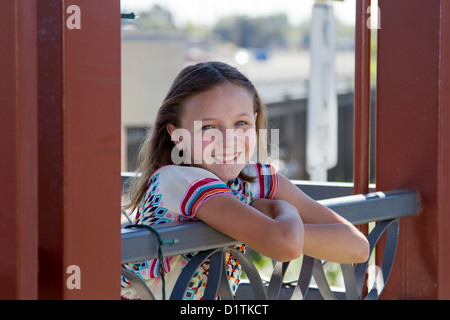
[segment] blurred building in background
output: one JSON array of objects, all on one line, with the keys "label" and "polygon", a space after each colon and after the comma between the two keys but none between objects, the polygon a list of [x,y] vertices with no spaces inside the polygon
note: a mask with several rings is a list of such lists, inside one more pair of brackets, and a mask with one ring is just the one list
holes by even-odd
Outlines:
[{"label": "blurred building in background", "polygon": [[[138,13],[139,18],[135,20],[124,20],[122,28],[122,109],[123,143],[122,171],[135,171],[135,160],[141,142],[147,130],[151,129],[157,110],[177,73],[186,65],[207,60],[219,60],[235,66],[246,75],[255,85],[268,109],[270,128],[279,129],[280,171],[292,179],[310,180],[306,167],[306,126],[310,71],[310,21],[293,25],[288,22],[286,15],[277,13],[271,16],[254,18],[237,15],[220,19],[213,26],[198,26],[190,23],[182,28],[175,26],[170,11],[156,5],[147,11]],[[336,21],[336,54],[335,58],[336,86],[338,105],[338,164],[328,172],[328,181],[352,181],[353,108],[354,54],[354,27]]]}]

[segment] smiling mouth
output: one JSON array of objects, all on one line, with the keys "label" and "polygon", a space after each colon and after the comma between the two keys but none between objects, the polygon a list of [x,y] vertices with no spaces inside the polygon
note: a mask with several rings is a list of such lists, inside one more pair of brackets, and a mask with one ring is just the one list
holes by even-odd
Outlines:
[{"label": "smiling mouth", "polygon": [[235,152],[237,153],[229,154],[214,155],[213,158],[215,161],[215,163],[219,163],[221,164],[226,163],[224,164],[234,163],[236,159],[240,156],[241,152]]}]

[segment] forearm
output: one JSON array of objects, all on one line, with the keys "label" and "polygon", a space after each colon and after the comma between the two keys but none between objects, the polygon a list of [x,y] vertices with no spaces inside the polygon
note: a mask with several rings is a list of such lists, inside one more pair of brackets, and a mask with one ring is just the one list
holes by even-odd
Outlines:
[{"label": "forearm", "polygon": [[304,226],[300,216],[296,208],[288,202],[282,201],[271,200],[272,204],[272,207],[270,211],[270,216],[276,221],[284,225],[286,229],[290,228],[294,228],[295,230],[300,229],[300,232],[303,236],[304,232]]},{"label": "forearm", "polygon": [[259,199],[254,201],[251,206],[259,211],[275,220],[275,221],[281,225],[285,226],[280,229],[295,229],[297,231],[298,228],[300,228],[300,233],[303,234],[303,222],[300,215],[298,213],[297,208],[288,202],[280,200],[263,199]]},{"label": "forearm", "polygon": [[270,202],[267,208],[275,216],[273,217],[263,214],[258,210],[243,203],[235,197],[223,195],[224,196],[216,196],[203,203],[197,211],[196,218],[202,221],[218,231],[223,233],[247,245],[256,251],[266,256],[279,261],[289,261],[302,255],[303,235],[303,225],[301,219],[295,207],[288,203],[278,202],[279,208],[270,208]]},{"label": "forearm", "polygon": [[[296,207],[285,201],[279,200],[259,199],[252,204],[253,207],[278,222],[281,227],[271,230],[270,233],[278,232],[285,229],[288,235],[285,239],[296,239],[293,241],[302,241],[302,253],[316,258],[329,261],[343,263],[354,263],[363,262],[368,259],[368,243],[366,237],[362,234],[352,225],[343,219],[336,217],[332,219],[323,218],[325,212],[330,212],[327,208],[315,205],[312,210],[316,211],[317,216],[321,215],[323,220],[332,220],[327,222],[316,219],[320,223],[308,224],[304,224],[303,221],[297,221],[301,216],[298,212]],[[280,234],[274,235],[268,234],[269,238],[275,237],[280,238]],[[298,233],[292,231],[293,226],[298,229]]]},{"label": "forearm", "polygon": [[265,235],[268,242],[267,246],[275,245],[274,250],[278,251],[282,248],[285,250],[289,248],[292,248],[286,251],[291,252],[290,257],[282,260],[290,260],[301,255],[303,246],[304,234],[304,229],[302,220],[296,208],[286,201],[265,199],[260,199],[253,202],[252,206],[259,211],[272,219],[274,224],[270,229],[266,230]]},{"label": "forearm", "polygon": [[368,242],[364,235],[359,232],[354,226],[343,223],[331,223],[327,224],[304,224],[304,238],[303,253],[316,258],[333,262],[344,263],[357,263],[366,261],[368,258]]},{"label": "forearm", "polygon": [[298,188],[287,179],[280,175],[280,184],[275,198],[287,201],[295,206],[304,224],[304,240],[303,253],[320,259],[337,262],[348,263],[353,263],[367,261],[369,254],[369,246],[366,237],[356,229],[353,225],[333,211],[308,197]]}]

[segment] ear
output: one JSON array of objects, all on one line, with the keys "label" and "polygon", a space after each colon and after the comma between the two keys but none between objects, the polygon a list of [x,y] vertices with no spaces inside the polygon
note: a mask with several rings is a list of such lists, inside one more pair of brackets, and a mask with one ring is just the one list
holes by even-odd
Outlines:
[{"label": "ear", "polygon": [[172,135],[173,131],[177,128],[171,123],[167,125],[166,128],[167,131],[172,138]]},{"label": "ear", "polygon": [[173,140],[175,144],[179,150],[183,150],[183,145],[182,143],[183,137],[181,136],[178,137],[173,135],[173,134],[176,129],[176,127],[171,123],[166,126],[166,129],[171,138],[172,142]]},{"label": "ear", "polygon": [[256,112],[254,114],[254,118],[256,124],[257,118],[258,113]]}]

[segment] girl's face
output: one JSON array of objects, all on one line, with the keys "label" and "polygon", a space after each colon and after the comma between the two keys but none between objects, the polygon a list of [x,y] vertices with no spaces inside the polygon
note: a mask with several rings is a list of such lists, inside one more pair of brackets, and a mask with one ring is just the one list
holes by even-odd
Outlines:
[{"label": "girl's face", "polygon": [[[187,134],[183,135],[181,143],[184,152],[190,151],[190,158],[192,163],[213,173],[225,182],[236,178],[251,158],[256,145],[256,128],[255,124],[257,115],[253,110],[253,98],[247,90],[231,83],[225,83],[205,92],[201,93],[190,98],[185,102],[180,126],[189,133],[190,139],[186,138]],[[170,124],[167,129],[171,135],[175,127]]]}]

